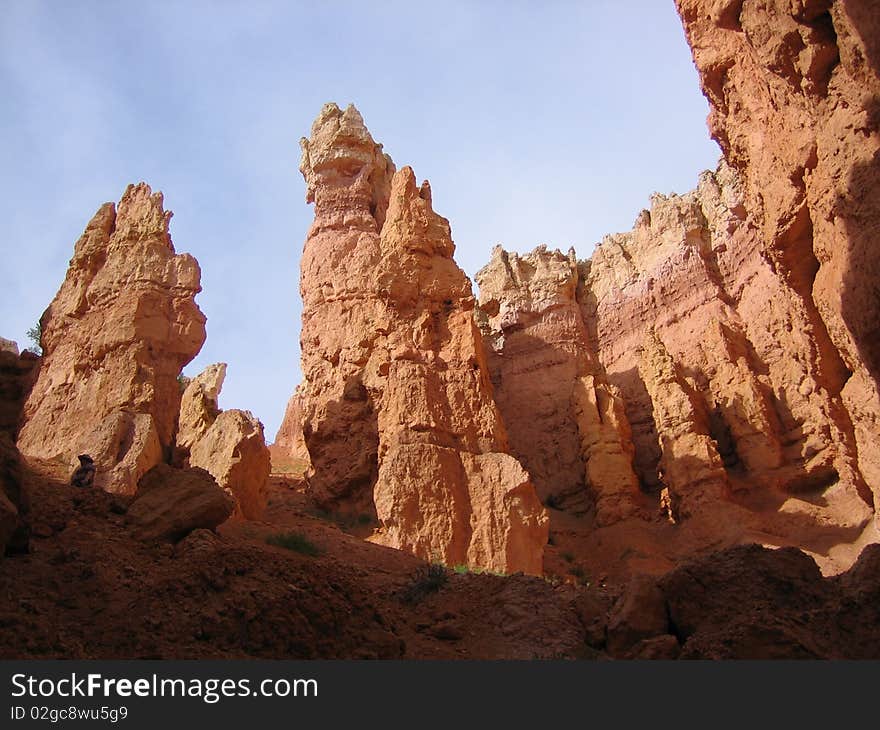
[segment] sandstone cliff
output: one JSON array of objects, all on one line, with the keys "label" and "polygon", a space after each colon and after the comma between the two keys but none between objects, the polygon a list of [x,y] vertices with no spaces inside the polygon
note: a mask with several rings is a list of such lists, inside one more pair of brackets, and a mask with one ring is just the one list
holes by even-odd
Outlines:
[{"label": "sandstone cliff", "polygon": [[709,128],[728,161],[741,175],[744,207],[769,268],[781,279],[796,302],[801,326],[810,346],[810,368],[799,388],[827,393],[825,414],[836,423],[846,442],[847,459],[857,464],[872,489],[875,509],[880,495],[880,456],[875,444],[880,427],[880,402],[877,384],[880,377],[880,262],[877,233],[880,225],[880,129],[876,103],[880,94],[880,16],[875,3],[865,0],[816,0],[708,3],[703,0],[678,0],[677,4],[710,107]]},{"label": "sandstone cliff", "polygon": [[[620,418],[597,420],[606,430],[615,423],[614,453],[631,456],[640,489],[626,488],[649,500],[648,517],[660,510],[686,530],[696,531],[700,541],[758,539],[769,544],[796,544],[816,552],[824,570],[847,568],[865,542],[875,540],[868,474],[861,471],[852,424],[858,421],[826,381],[821,340],[802,298],[763,254],[762,238],[746,213],[740,176],[723,161],[716,172],[701,175],[697,189],[685,195],[654,195],[630,232],[606,236],[589,261],[574,263],[571,256],[540,248],[523,258],[497,249],[489,266],[480,273],[482,322],[491,346],[495,387],[517,455],[548,484],[578,492],[577,471],[571,467],[577,420],[570,395],[575,372],[589,372],[618,397]],[[597,510],[598,526],[614,524],[645,509],[604,515]],[[700,527],[682,525],[690,517],[699,518]],[[597,433],[595,423],[581,431]]]},{"label": "sandstone cliff", "polygon": [[493,250],[491,262],[475,276],[480,290],[478,318],[490,349],[488,361],[496,399],[509,431],[511,452],[527,467],[543,500],[552,505],[583,512],[593,504],[599,524],[613,523],[635,513],[639,499],[638,481],[632,466],[633,454],[630,429],[619,395],[609,383],[591,347],[586,326],[576,296],[579,279],[578,265],[573,250],[566,255],[541,247],[522,257],[498,247]]},{"label": "sandstone cliff", "polygon": [[542,572],[542,550],[547,538],[547,518],[528,475],[508,452],[506,432],[492,395],[482,338],[473,320],[474,302],[468,279],[452,259],[454,249],[448,222],[433,211],[429,184],[417,185],[410,167],[396,172],[392,161],[372,139],[356,109],[327,104],[316,119],[309,139],[303,139],[301,169],[307,183],[307,201],[315,203],[315,219],[304,248],[300,286],[304,304],[302,336],[302,429],[314,472],[310,479],[310,491],[323,505],[336,509],[376,512],[382,526],[375,540],[433,559],[502,571]]},{"label": "sandstone cliff", "polygon": [[298,388],[290,398],[286,407],[283,419],[273,443],[270,447],[272,471],[276,473],[291,472],[302,475],[311,471],[310,457],[303,433],[302,420],[302,388]]},{"label": "sandstone cliff", "polygon": [[725,156],[716,171],[703,173],[695,190],[683,195],[655,195],[630,232],[606,236],[587,262],[540,247],[525,257],[497,250],[479,277],[482,324],[490,344],[494,388],[510,433],[513,450],[533,472],[544,495],[559,489],[564,508],[577,508],[570,495],[582,493],[570,392],[578,367],[621,395],[623,435],[631,432],[634,468],[641,488],[686,532],[688,518],[699,518],[701,537],[800,545],[813,552],[826,571],[847,568],[863,545],[878,538],[871,521],[878,503],[878,350],[880,318],[876,232],[880,227],[877,100],[880,22],[865,2],[710,2],[678,0],[679,9],[712,112],[708,123]]},{"label": "sandstone cliff", "polygon": [[200,290],[200,269],[192,255],[176,254],[169,233],[170,212],[164,211],[162,195],[143,183],[129,186],[117,206],[107,203],[98,210],[76,245],[65,280],[41,319],[43,359],[39,377],[24,407],[24,424],[18,439],[19,450],[27,457],[64,460],[75,466],[77,453],[90,453],[98,465],[98,485],[114,492],[133,493],[141,475],[170,454],[181,399],[177,379],[183,366],[197,354],[205,338],[205,318],[193,299]]}]

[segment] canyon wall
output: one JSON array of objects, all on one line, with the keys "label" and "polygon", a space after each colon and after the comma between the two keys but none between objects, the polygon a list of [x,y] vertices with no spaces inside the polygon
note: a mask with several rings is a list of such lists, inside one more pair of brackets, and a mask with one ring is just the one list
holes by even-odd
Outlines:
[{"label": "canyon wall", "polygon": [[27,552],[30,534],[29,515],[31,505],[28,491],[26,487],[20,454],[14,444],[19,430],[24,403],[35,381],[39,368],[39,357],[27,350],[19,354],[17,344],[13,341],[0,338],[0,559],[7,552]]},{"label": "canyon wall", "polygon": [[[547,539],[547,519],[527,472],[508,452],[507,434],[493,398],[481,335],[473,319],[474,302],[469,280],[453,260],[454,247],[448,222],[433,211],[429,183],[418,184],[410,167],[396,172],[392,161],[373,140],[355,108],[324,107],[302,145],[301,170],[307,183],[307,201],[315,203],[315,217],[302,255],[300,287],[304,305],[301,343],[304,380],[297,407],[289,409],[287,419],[298,418],[313,470],[309,490],[321,505],[335,510],[376,514],[382,526],[374,540],[427,558],[505,572],[542,573],[542,551]],[[300,426],[286,421],[280,432],[295,434]]]},{"label": "canyon wall", "polygon": [[580,274],[573,250],[566,255],[540,247],[524,257],[495,247],[490,263],[476,274],[480,292],[478,317],[488,348],[488,359],[496,400],[509,430],[511,451],[531,473],[540,497],[548,504],[581,513],[594,509],[599,524],[613,523],[637,513],[639,498],[630,428],[619,392],[608,383],[604,370],[590,344],[586,326],[576,295]]},{"label": "canyon wall", "polygon": [[533,473],[540,490],[567,509],[580,509],[575,494],[597,503],[600,492],[583,477],[588,455],[577,450],[579,411],[572,389],[581,372],[590,372],[617,397],[623,412],[618,433],[631,437],[629,452],[641,492],[677,524],[721,522],[742,524],[742,538],[811,549],[830,571],[849,566],[862,545],[878,538],[872,521],[880,492],[876,443],[880,429],[877,392],[880,297],[876,244],[880,230],[878,157],[878,17],[865,2],[708,2],[680,0],[678,5],[711,110],[708,126],[725,154],[716,171],[702,174],[695,190],[683,195],[654,195],[629,232],[606,236],[587,262],[541,247],[524,257],[497,249],[480,275],[480,312],[497,398],[511,436],[511,450]]},{"label": "canyon wall", "polygon": [[143,183],[127,187],[118,207],[109,202],[100,208],[77,243],[63,284],[41,319],[43,356],[39,376],[25,404],[18,446],[25,457],[68,462],[72,471],[79,453],[90,453],[97,465],[96,483],[110,492],[135,493],[139,478],[161,460],[170,458],[180,402],[178,378],[183,366],[193,359],[205,341],[205,318],[193,299],[200,290],[200,268],[189,254],[176,254],[169,233],[170,212],[164,211],[162,195]]},{"label": "canyon wall", "polygon": [[880,416],[877,382],[880,377],[880,259],[877,254],[880,219],[880,13],[872,0],[815,0],[709,3],[702,0],[678,0],[677,5],[710,108],[709,128],[731,166],[741,174],[744,205],[770,268],[788,285],[805,318],[815,346],[814,380],[830,397],[834,417],[847,436],[850,457],[857,453],[859,468],[872,487],[875,508],[880,500],[880,456],[876,447]]}]

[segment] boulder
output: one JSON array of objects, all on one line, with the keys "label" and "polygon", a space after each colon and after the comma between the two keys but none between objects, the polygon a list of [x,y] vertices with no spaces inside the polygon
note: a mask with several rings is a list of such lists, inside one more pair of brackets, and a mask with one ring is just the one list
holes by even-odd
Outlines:
[{"label": "boulder", "polygon": [[221,487],[207,471],[197,468],[179,469],[160,463],[140,478],[138,495],[127,509],[126,520],[139,538],[147,540],[177,541],[196,529],[213,529],[230,517],[235,507],[235,499]]},{"label": "boulder", "polygon": [[190,449],[189,466],[205,469],[214,477],[219,485],[231,493],[235,500],[237,513],[249,519],[259,519],[265,509],[268,497],[268,479],[271,468],[269,451],[265,443],[262,423],[248,411],[234,409],[221,412],[207,431]]}]

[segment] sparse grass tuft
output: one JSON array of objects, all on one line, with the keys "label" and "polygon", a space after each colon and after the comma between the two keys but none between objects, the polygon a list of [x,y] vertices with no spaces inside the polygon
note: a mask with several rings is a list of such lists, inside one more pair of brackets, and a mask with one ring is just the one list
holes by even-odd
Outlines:
[{"label": "sparse grass tuft", "polygon": [[460,564],[453,566],[453,571],[457,574],[465,574],[470,572],[469,566],[465,564]]},{"label": "sparse grass tuft", "polygon": [[292,532],[274,534],[266,537],[266,543],[287,549],[307,556],[316,557],[322,554],[322,550],[300,533]]},{"label": "sparse grass tuft", "polygon": [[587,574],[581,566],[575,566],[569,569],[569,573],[578,579],[582,583],[589,586],[589,582]]},{"label": "sparse grass tuft", "polygon": [[414,573],[410,582],[404,589],[401,595],[401,599],[404,603],[411,604],[418,603],[429,594],[437,591],[445,585],[448,579],[447,569],[442,563],[436,562],[420,568]]}]

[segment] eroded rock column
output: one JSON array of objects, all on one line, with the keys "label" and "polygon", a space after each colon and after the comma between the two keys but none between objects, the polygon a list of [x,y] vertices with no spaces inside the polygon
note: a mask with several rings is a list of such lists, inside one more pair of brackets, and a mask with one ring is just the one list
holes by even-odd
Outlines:
[{"label": "eroded rock column", "polygon": [[75,467],[78,453],[90,453],[98,467],[97,484],[110,492],[133,493],[141,475],[170,455],[180,402],[179,375],[183,366],[193,359],[205,341],[205,318],[193,299],[200,290],[200,268],[189,254],[176,254],[169,233],[170,211],[164,211],[161,192],[154,195],[146,183],[128,186],[118,206],[108,203],[100,208],[77,243],[64,282],[41,319],[43,359],[39,377],[24,407],[24,424],[18,439],[19,450],[27,457],[62,460]]}]

